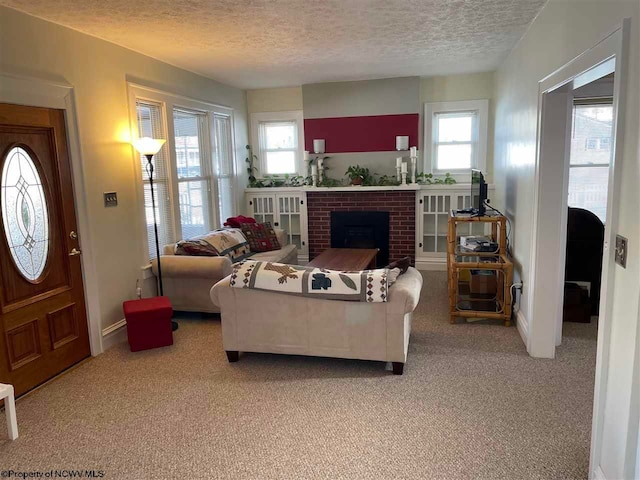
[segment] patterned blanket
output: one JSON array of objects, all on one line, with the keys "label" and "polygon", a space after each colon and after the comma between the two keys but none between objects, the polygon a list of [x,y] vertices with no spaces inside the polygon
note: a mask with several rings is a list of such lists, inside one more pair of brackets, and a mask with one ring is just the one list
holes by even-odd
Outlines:
[{"label": "patterned blanket", "polygon": [[354,272],[329,270],[318,268],[259,261],[245,260],[234,265],[230,280],[230,285],[235,288],[247,288],[272,291],[315,298],[368,302],[386,302],[388,295],[388,281],[389,271],[385,269],[367,270]]}]

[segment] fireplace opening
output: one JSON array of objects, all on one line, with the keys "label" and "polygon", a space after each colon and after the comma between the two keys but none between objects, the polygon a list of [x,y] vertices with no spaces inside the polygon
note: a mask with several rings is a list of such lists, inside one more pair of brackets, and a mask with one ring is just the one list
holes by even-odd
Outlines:
[{"label": "fireplace opening", "polygon": [[376,265],[380,267],[389,264],[389,212],[370,211],[344,212],[335,212],[331,213],[331,248],[378,248],[379,252],[376,258]]}]

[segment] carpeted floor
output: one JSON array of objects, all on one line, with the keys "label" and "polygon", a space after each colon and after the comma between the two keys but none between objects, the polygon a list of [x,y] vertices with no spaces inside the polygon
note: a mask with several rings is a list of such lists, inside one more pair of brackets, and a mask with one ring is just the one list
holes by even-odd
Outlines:
[{"label": "carpeted floor", "polygon": [[422,299],[414,319],[408,362],[403,376],[393,376],[382,363],[333,359],[245,354],[237,364],[229,365],[222,349],[219,319],[182,319],[173,347],[138,353],[129,352],[126,344],[119,345],[17,402],[20,436],[16,442],[6,441],[4,426],[0,426],[0,470],[45,471],[52,469],[104,470],[105,478],[160,479],[170,478],[289,479],[314,478],[375,479],[398,478],[476,479],[583,478],[587,476],[595,354],[595,327],[570,323],[556,360],[529,359],[516,329],[490,324],[449,325],[447,313],[446,274],[426,271]]}]

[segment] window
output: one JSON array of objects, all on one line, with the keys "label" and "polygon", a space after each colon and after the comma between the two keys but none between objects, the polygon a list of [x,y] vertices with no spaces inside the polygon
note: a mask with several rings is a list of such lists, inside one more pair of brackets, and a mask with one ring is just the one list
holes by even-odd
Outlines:
[{"label": "window", "polygon": [[211,184],[211,170],[212,163],[207,146],[209,139],[206,114],[199,112],[191,112],[173,108],[173,112],[175,144],[181,227],[183,238],[191,238],[203,234],[212,230],[212,207],[210,198]]},{"label": "window", "polygon": [[425,104],[425,171],[440,174],[447,172],[467,176],[471,168],[485,169],[486,165],[487,126],[488,118],[488,100],[479,100],[475,101],[447,102],[429,103]]},{"label": "window", "polygon": [[290,112],[273,112],[252,114],[252,141],[257,147],[254,153],[258,154],[260,175],[274,175],[297,174],[305,169],[301,168],[303,144],[304,144],[302,112],[297,110]]},{"label": "window", "polygon": [[231,118],[230,115],[214,114],[214,164],[217,182],[218,200],[218,206],[220,214],[220,222],[221,224],[228,218],[234,215],[235,209],[235,201],[233,149],[233,144]]},{"label": "window", "polygon": [[606,219],[609,167],[611,152],[611,144],[613,107],[609,100],[577,101],[573,109],[573,119],[570,158],[569,185],[569,192],[568,205],[589,210],[598,216],[604,223]]},{"label": "window", "polygon": [[[157,223],[160,246],[203,234],[220,226],[229,217],[235,215],[235,186],[236,178],[233,136],[233,113],[231,109],[164,93],[130,84],[129,89],[132,121],[137,136],[148,136],[154,138],[163,138],[167,141],[160,151],[153,157]],[[144,195],[145,226],[147,238],[148,258],[156,258],[150,185],[146,169],[147,157],[139,156]]]},{"label": "window", "polygon": [[[166,143],[157,154],[153,156],[152,162],[154,169],[154,183],[156,210],[156,218],[158,229],[158,237],[160,246],[173,242],[175,238],[175,233],[169,183],[169,174],[167,148]],[[162,104],[144,100],[136,100],[136,109],[138,132],[138,137],[166,138]],[[143,183],[145,216],[148,244],[149,259],[156,258],[153,211],[152,206],[151,192],[147,167],[148,162],[146,156],[140,155],[140,161]]]}]

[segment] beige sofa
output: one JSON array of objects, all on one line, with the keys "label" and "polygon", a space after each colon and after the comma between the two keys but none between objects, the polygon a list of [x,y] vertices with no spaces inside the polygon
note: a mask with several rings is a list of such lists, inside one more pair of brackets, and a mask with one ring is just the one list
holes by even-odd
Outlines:
[{"label": "beige sofa", "polygon": [[238,351],[305,355],[393,362],[393,372],[401,375],[406,361],[411,326],[412,314],[418,303],[423,282],[421,274],[415,268],[411,268],[390,287],[387,303],[369,303],[318,299],[250,289],[233,288],[229,284],[229,276],[218,282],[211,290],[211,301],[221,309],[223,345],[230,362],[238,361]]},{"label": "beige sofa", "polygon": [[[164,246],[161,258],[163,285],[164,295],[169,298],[175,311],[183,311],[217,313],[221,311],[210,301],[210,290],[217,282],[231,274],[232,268],[232,262],[226,257],[215,257],[174,255],[174,244]],[[288,243],[288,237],[283,229],[275,229],[281,248],[273,251],[253,254],[250,258],[257,260],[294,264],[298,263],[296,246]],[[153,273],[157,276],[157,262],[153,260],[152,265]]]}]

